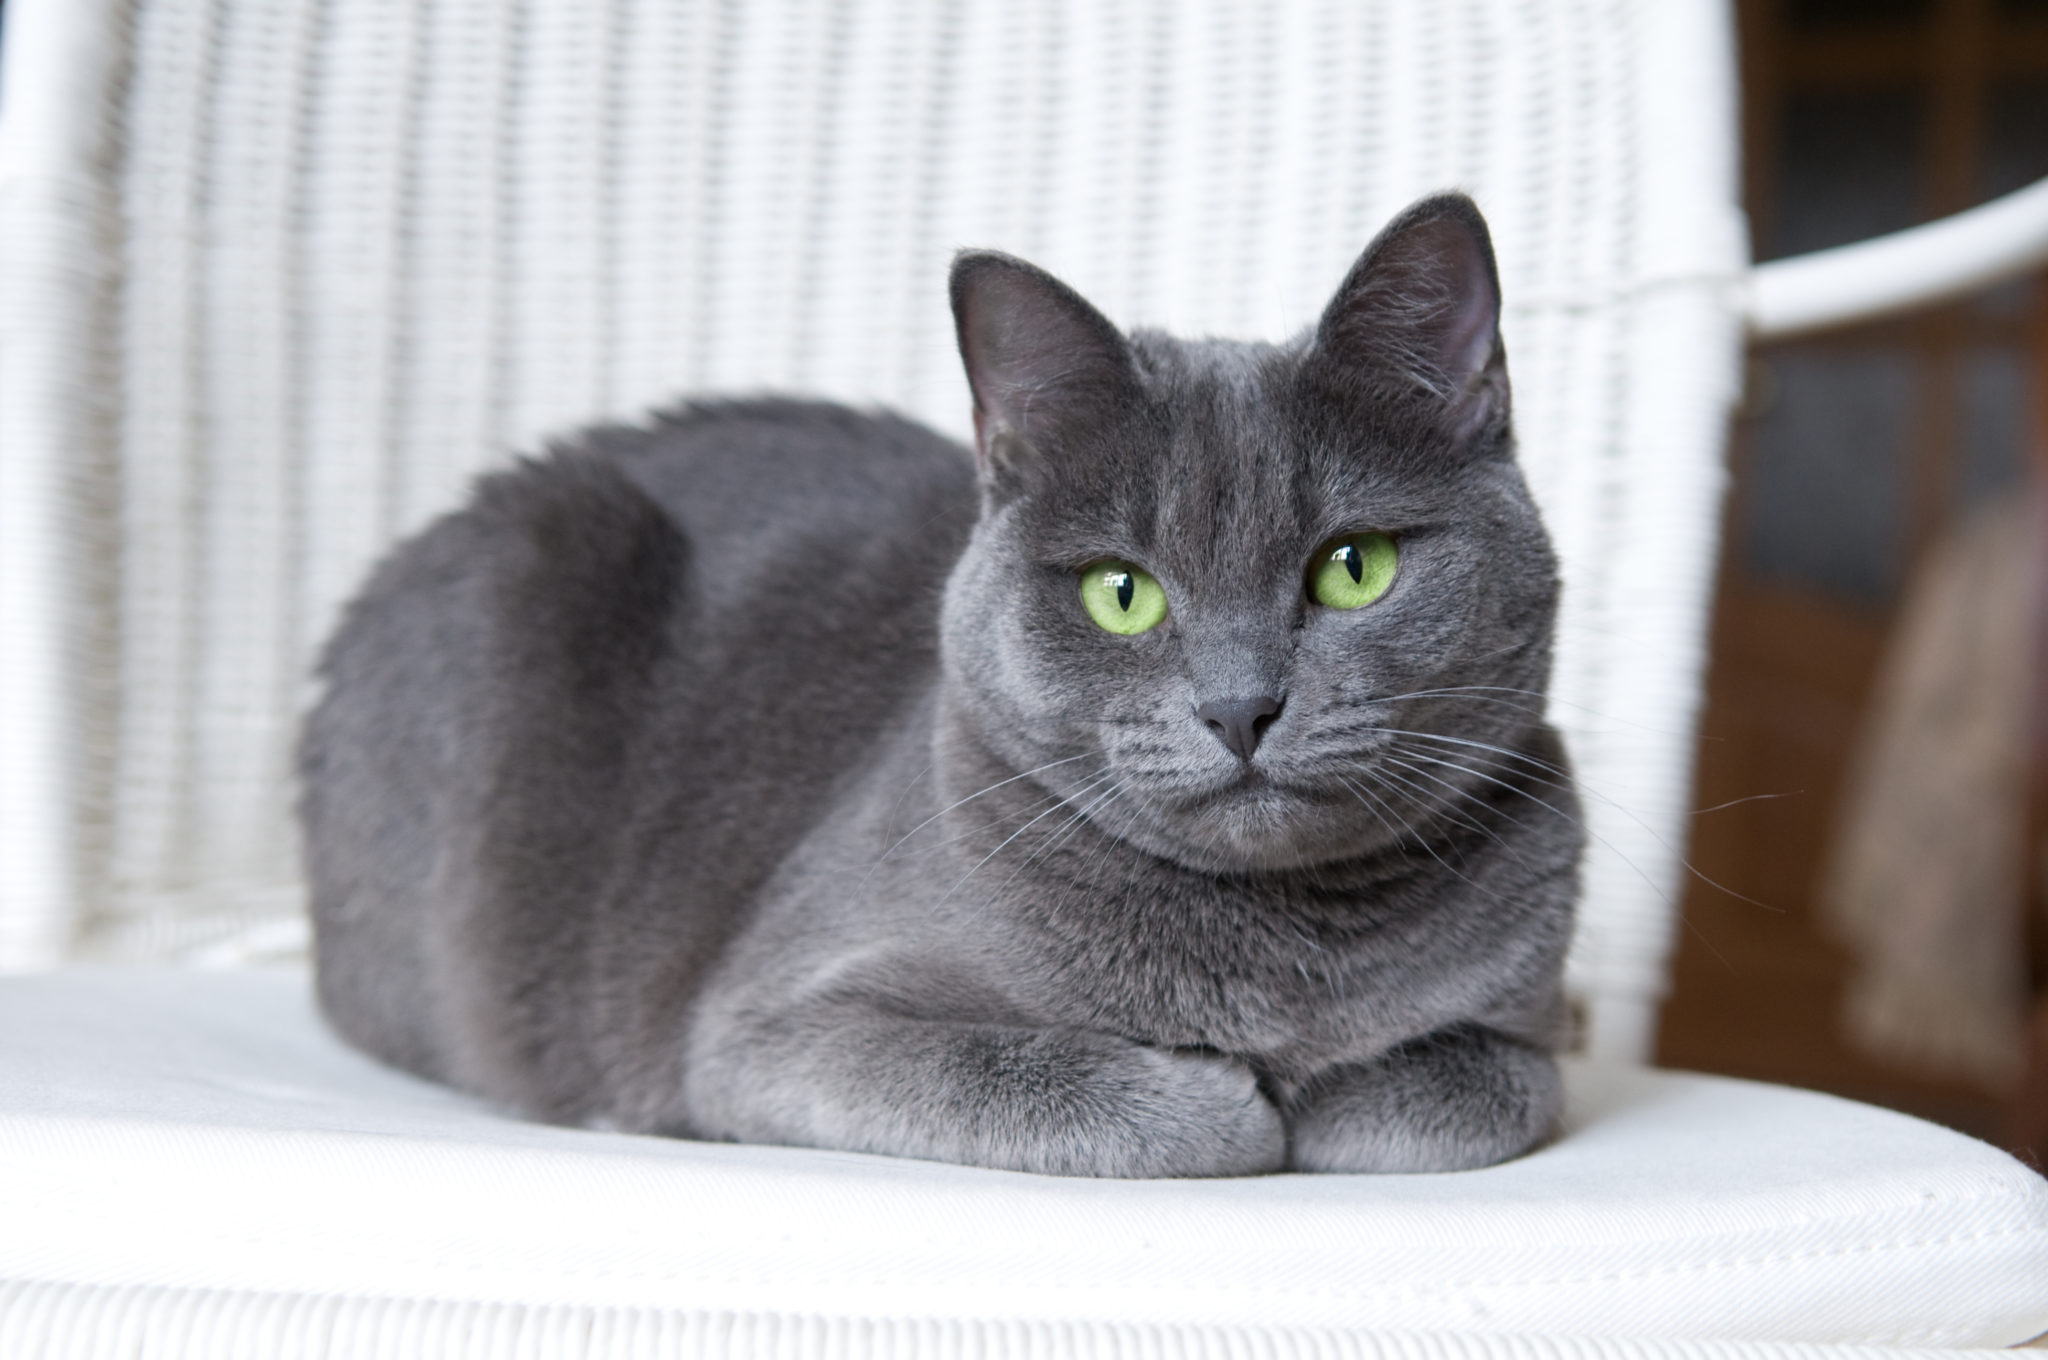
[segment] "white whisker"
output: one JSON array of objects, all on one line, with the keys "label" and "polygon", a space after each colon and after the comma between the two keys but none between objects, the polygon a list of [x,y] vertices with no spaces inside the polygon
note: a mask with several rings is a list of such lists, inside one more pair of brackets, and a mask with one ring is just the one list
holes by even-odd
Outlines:
[{"label": "white whisker", "polygon": [[1015,840],[1050,815],[1101,785],[1107,775],[1098,773],[1068,797],[1062,799],[1052,807],[1034,817],[1000,843],[954,883],[933,907],[934,911],[945,904],[976,873]]},{"label": "white whisker", "polygon": [[933,814],[907,832],[877,858],[877,865],[917,833],[949,813],[998,789],[1044,771],[1079,760],[1089,758],[1090,752],[1047,763],[997,782],[961,799]]}]

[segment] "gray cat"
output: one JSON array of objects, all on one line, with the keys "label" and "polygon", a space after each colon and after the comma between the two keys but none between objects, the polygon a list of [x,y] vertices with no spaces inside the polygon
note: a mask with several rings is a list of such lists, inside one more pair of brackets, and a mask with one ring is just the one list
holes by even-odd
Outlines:
[{"label": "gray cat", "polygon": [[303,812],[323,1009],[342,1034],[380,1058],[546,1120],[634,1131],[847,1149],[1062,1174],[1145,1177],[1474,1168],[1528,1151],[1552,1131],[1561,1100],[1554,1058],[1581,837],[1559,737],[1540,720],[1558,586],[1554,558],[1513,456],[1492,244],[1471,201],[1453,194],[1416,203],[1366,249],[1313,331],[1284,346],[1121,333],[1071,289],[1018,259],[970,251],[954,263],[951,296],[975,404],[976,455],[902,419],[787,399],[693,404],[642,429],[606,428],[479,483],[471,503],[394,551],[355,602],[324,656],[325,693],[303,735]]}]

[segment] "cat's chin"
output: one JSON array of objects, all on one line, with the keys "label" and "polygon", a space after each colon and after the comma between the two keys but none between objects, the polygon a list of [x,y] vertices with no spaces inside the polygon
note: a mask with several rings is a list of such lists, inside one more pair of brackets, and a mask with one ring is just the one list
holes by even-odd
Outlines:
[{"label": "cat's chin", "polygon": [[1293,870],[1355,857],[1371,847],[1362,844],[1358,827],[1342,806],[1260,779],[1238,782],[1202,797],[1170,804],[1132,803],[1113,829],[1118,837],[1151,854],[1203,871],[1224,873]]}]

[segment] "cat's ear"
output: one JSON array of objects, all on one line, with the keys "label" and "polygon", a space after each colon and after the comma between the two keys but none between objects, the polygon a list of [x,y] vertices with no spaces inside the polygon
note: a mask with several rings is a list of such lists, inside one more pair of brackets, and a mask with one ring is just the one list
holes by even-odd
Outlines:
[{"label": "cat's ear", "polygon": [[1003,490],[1021,486],[1078,429],[1106,424],[1141,393],[1135,361],[1125,338],[1104,316],[1064,283],[1022,260],[994,251],[965,251],[955,258],[951,273],[950,292],[960,350],[973,396],[978,461],[985,481]]},{"label": "cat's ear", "polygon": [[1449,193],[1417,201],[1379,233],[1354,266],[1317,325],[1312,352],[1313,369],[1341,390],[1408,406],[1438,423],[1460,445],[1506,429],[1510,398],[1504,353],[1499,336],[1500,286],[1490,235],[1477,206],[1464,194]]}]

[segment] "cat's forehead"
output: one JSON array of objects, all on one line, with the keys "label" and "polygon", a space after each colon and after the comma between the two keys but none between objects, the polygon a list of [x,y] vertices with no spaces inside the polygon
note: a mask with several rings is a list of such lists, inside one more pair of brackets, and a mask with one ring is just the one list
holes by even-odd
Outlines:
[{"label": "cat's forehead", "polygon": [[1386,516],[1408,516],[1431,488],[1418,486],[1376,433],[1332,418],[1301,386],[1301,347],[1217,340],[1185,341],[1142,335],[1133,341],[1159,418],[1152,447],[1138,452],[1145,466],[1131,471],[1150,482],[1155,494],[1136,497],[1149,511],[1128,526],[1163,565],[1171,561],[1185,572],[1233,571],[1274,556],[1290,562],[1318,538]]},{"label": "cat's forehead", "polygon": [[1275,397],[1275,388],[1289,383],[1300,362],[1299,347],[1226,339],[1183,339],[1141,330],[1129,337],[1133,355],[1149,393],[1172,415],[1193,418],[1221,415],[1251,416]]},{"label": "cat's forehead", "polygon": [[1054,483],[1026,506],[1018,524],[1043,560],[1081,561],[1096,557],[1125,557],[1208,598],[1221,599],[1290,590],[1309,555],[1325,538],[1363,529],[1394,530],[1434,520],[1457,501],[1453,481],[1394,436],[1335,408],[1302,380],[1307,337],[1289,346],[1225,340],[1185,340],[1141,331],[1130,338],[1145,397],[1145,416],[1086,432],[1056,455]]}]

